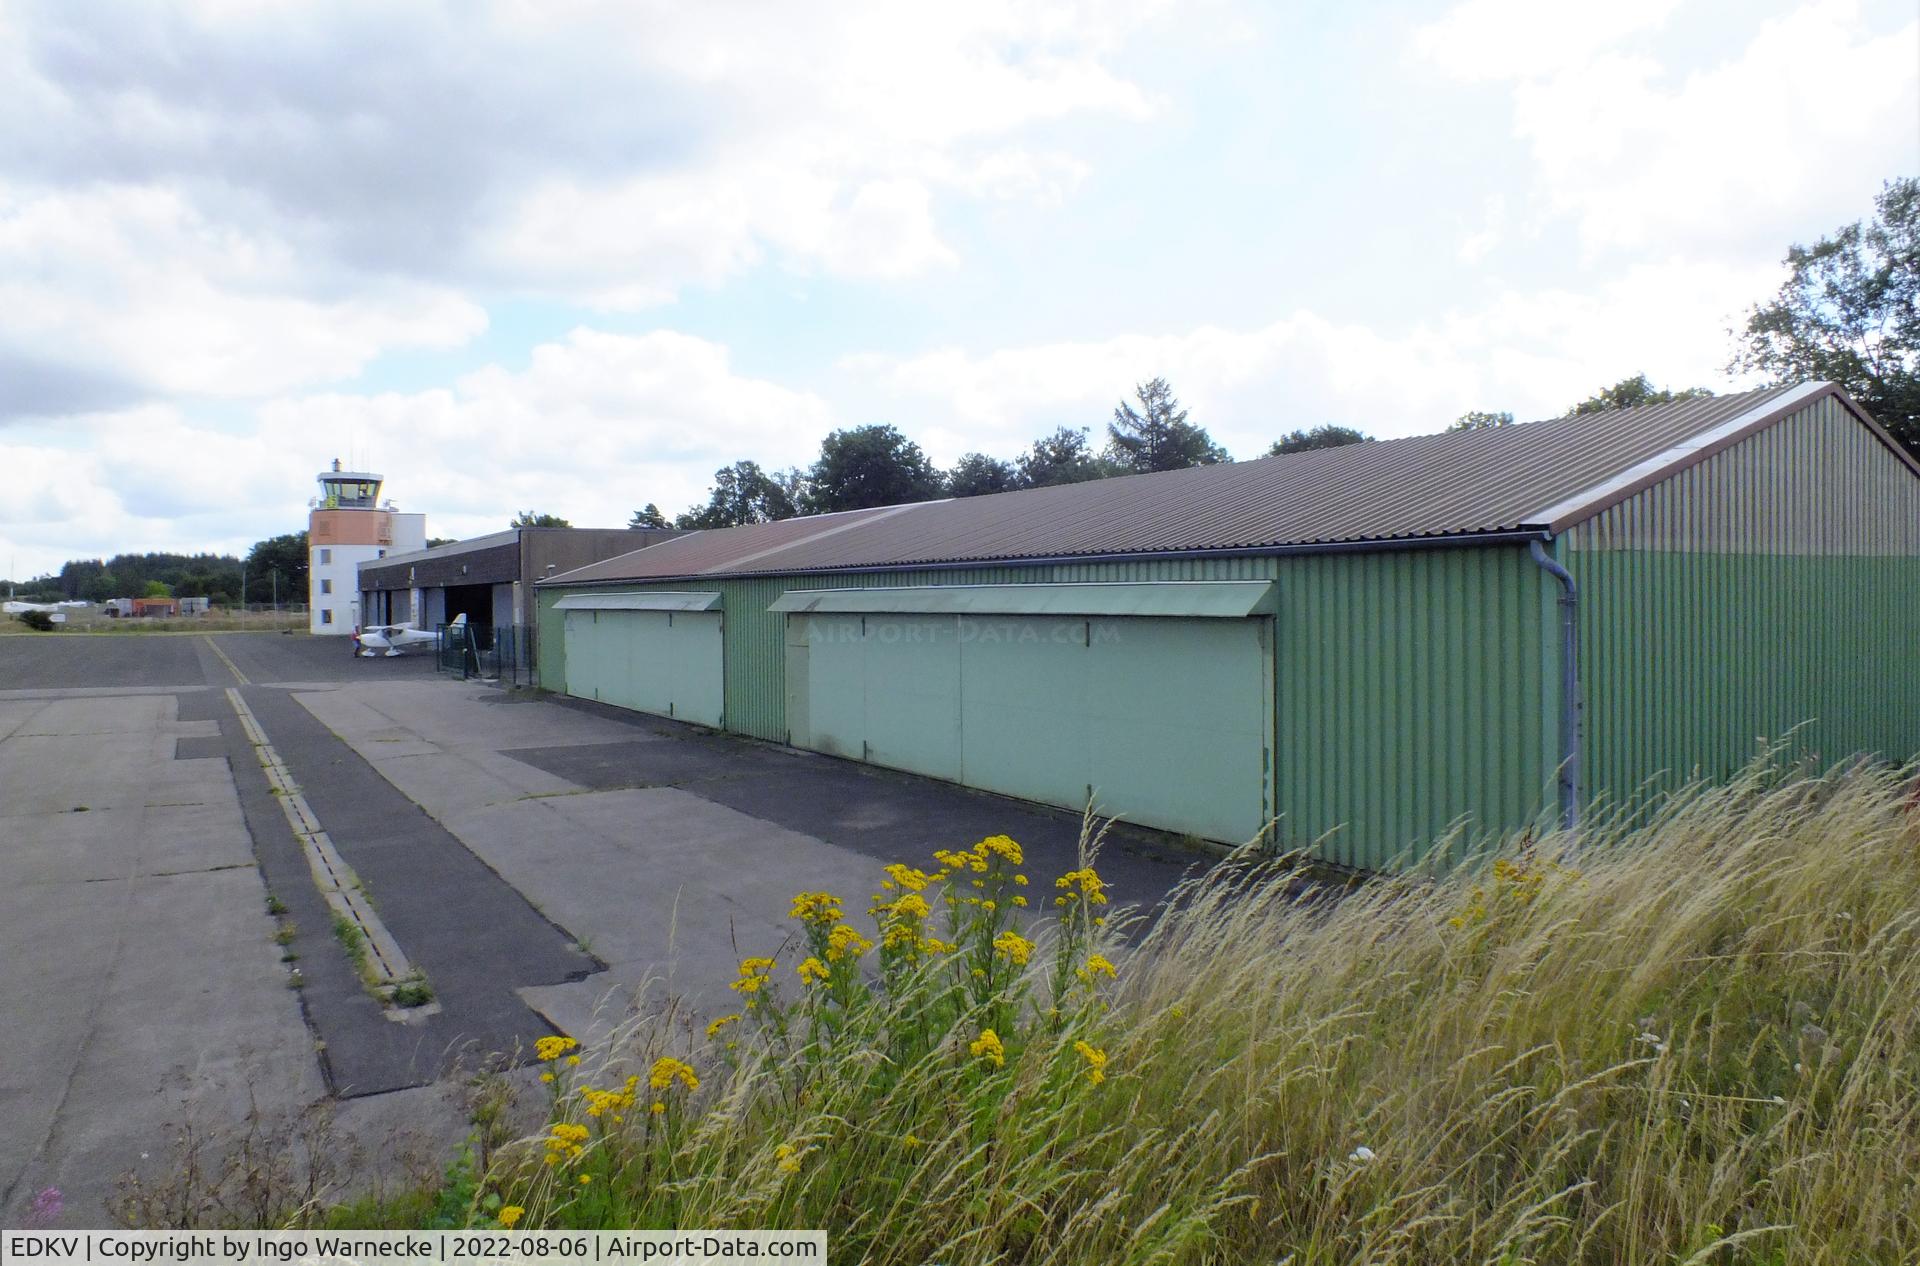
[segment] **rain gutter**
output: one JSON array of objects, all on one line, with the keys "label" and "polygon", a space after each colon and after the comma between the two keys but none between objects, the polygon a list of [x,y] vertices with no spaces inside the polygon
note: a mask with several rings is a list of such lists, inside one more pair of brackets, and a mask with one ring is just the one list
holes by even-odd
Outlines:
[{"label": "rain gutter", "polygon": [[1578,590],[1572,574],[1546,550],[1546,543],[1552,539],[1551,534],[1544,534],[1529,541],[1529,551],[1533,561],[1558,581],[1562,591],[1558,600],[1561,616],[1559,752],[1558,771],[1560,826],[1569,833],[1576,831],[1579,825],[1581,752],[1579,722],[1580,707],[1578,663]]}]

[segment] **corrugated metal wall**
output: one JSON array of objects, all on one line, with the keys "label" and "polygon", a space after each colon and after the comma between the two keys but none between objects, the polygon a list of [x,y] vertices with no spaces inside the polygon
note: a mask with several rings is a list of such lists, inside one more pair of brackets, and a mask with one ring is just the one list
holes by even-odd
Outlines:
[{"label": "corrugated metal wall", "polygon": [[[786,742],[784,616],[766,610],[784,592],[799,589],[919,585],[1254,579],[1277,580],[1280,610],[1275,630],[1276,794],[1284,842],[1301,846],[1321,840],[1323,856],[1343,864],[1376,867],[1441,835],[1458,818],[1482,828],[1513,829],[1535,822],[1551,803],[1557,660],[1552,588],[1524,550],[1507,548],[1277,558],[1222,558],[702,581],[725,593],[726,728],[764,739]],[[542,682],[556,689],[565,678],[552,591],[543,591]],[[697,587],[684,579],[660,587]]]},{"label": "corrugated metal wall", "polygon": [[[729,580],[716,585],[725,592],[727,667],[727,729],[775,741],[786,741],[784,669],[784,616],[766,610],[781,594],[793,590],[828,588],[872,588],[935,584],[947,585],[1169,580],[1268,579],[1276,573],[1274,559],[1240,559],[1236,560],[1171,560],[1166,562],[1028,567],[989,567],[941,571],[906,571],[859,575],[827,575]],[[671,587],[688,588],[690,582],[681,582]]]},{"label": "corrugated metal wall", "polygon": [[[1910,666],[1920,635],[1920,482],[1830,398],[1571,530],[1556,548],[1581,584],[1585,786],[1592,797],[1619,802],[1698,771],[1721,778],[1745,764],[1761,741],[1802,725],[1800,747],[1826,761],[1869,750],[1903,760],[1920,751],[1920,677]],[[1083,564],[713,581],[725,593],[726,727],[739,733],[785,741],[784,618],[766,610],[786,590],[856,586],[1238,579],[1275,579],[1280,590],[1275,629],[1275,789],[1283,839],[1345,864],[1377,868],[1467,820],[1473,830],[1520,828],[1543,819],[1553,808],[1558,705],[1557,589],[1522,549],[1510,547],[1258,558]],[[554,592],[542,592],[542,681],[557,689],[565,671]]]},{"label": "corrugated metal wall", "polygon": [[1866,752],[1902,761],[1920,752],[1920,677],[1910,667],[1920,631],[1920,480],[1830,397],[1569,531],[1565,559],[1582,587],[1582,658],[1588,793],[1603,803],[1638,804],[1696,773],[1722,779],[1746,764],[1763,743],[1795,731],[1796,750],[1823,763]]},{"label": "corrugated metal wall", "polygon": [[1515,829],[1535,822],[1552,803],[1558,663],[1552,587],[1525,549],[1503,548],[1305,556],[1284,560],[1276,634],[1280,729],[1277,787],[1286,838],[1299,844],[1325,837],[1320,855],[1344,864],[1376,869],[1442,835],[1455,820],[1466,820],[1471,830]]}]

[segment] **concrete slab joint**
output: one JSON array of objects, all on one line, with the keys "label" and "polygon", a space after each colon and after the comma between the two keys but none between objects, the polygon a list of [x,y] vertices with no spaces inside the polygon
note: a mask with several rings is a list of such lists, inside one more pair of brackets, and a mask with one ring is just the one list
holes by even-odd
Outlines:
[{"label": "concrete slab joint", "polygon": [[371,905],[359,881],[345,863],[237,688],[225,691],[246,736],[303,851],[315,883],[330,909],[360,930],[366,950],[371,986],[385,992],[418,975],[415,968]]}]

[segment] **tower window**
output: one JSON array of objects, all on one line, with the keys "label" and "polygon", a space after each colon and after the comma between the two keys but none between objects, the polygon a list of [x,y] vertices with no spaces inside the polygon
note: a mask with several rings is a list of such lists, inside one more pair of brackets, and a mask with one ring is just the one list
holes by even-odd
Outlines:
[{"label": "tower window", "polygon": [[333,612],[331,608],[323,608],[321,612],[321,622],[323,625],[333,623]]},{"label": "tower window", "polygon": [[321,565],[330,565],[332,561],[332,552],[330,548],[323,548],[319,550],[319,561]]},{"label": "tower window", "polygon": [[323,578],[320,582],[320,592],[324,595],[330,595],[333,591],[333,581],[329,578]]}]

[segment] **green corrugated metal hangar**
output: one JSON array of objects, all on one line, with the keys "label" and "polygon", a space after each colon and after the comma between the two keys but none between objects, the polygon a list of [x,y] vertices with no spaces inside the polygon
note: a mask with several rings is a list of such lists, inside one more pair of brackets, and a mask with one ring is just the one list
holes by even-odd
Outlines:
[{"label": "green corrugated metal hangar", "polygon": [[701,532],[556,577],[540,586],[540,677],[547,689],[857,760],[1216,841],[1310,846],[1328,861],[1375,868],[1419,850],[1460,822],[1473,831],[1514,829],[1642,799],[1691,776],[1727,777],[1781,735],[1819,761],[1866,754],[1903,761],[1920,752],[1920,679],[1909,663],[1920,627],[1920,466],[1834,385],[1811,384],[1521,425],[1355,445],[1232,464]]}]

